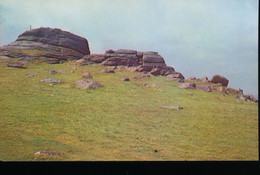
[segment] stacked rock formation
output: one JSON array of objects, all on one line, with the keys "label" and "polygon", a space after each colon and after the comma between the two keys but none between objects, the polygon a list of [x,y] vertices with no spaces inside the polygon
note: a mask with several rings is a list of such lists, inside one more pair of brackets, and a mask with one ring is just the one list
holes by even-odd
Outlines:
[{"label": "stacked rock formation", "polygon": [[102,65],[111,66],[124,66],[129,67],[129,70],[147,73],[149,72],[153,75],[160,75],[164,76],[173,75],[171,76],[176,78],[183,79],[184,79],[184,77],[181,73],[177,72],[176,72],[174,68],[165,64],[165,61],[163,57],[156,52],[150,51],[146,52],[142,52],[134,50],[124,49],[121,49],[117,50],[107,50],[105,54],[93,54],[83,57],[83,59],[78,61],[79,64],[84,65],[96,63],[101,63]]},{"label": "stacked rock formation", "polygon": [[22,60],[29,61],[35,59],[40,59],[49,63],[60,63],[64,62],[68,60],[72,60],[79,59],[86,55],[90,54],[88,43],[86,39],[71,33],[58,29],[46,28],[43,27],[39,28],[26,31],[20,35],[18,37],[15,42],[13,42],[0,48],[0,56],[12,57],[19,58]]}]

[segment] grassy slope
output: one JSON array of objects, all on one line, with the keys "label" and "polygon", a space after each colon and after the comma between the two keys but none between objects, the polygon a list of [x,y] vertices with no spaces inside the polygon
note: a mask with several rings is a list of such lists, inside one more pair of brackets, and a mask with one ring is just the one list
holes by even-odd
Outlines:
[{"label": "grassy slope", "polygon": [[[179,89],[176,82],[168,81],[161,76],[126,82],[119,80],[125,77],[131,77],[138,74],[127,71],[116,72],[115,74],[100,74],[100,65],[78,66],[68,64],[70,63],[56,65],[40,64],[29,64],[28,69],[7,68],[5,63],[0,63],[0,115],[1,119],[0,126],[0,160],[258,160],[258,105],[248,102],[238,103],[236,98],[231,96],[223,96],[218,92],[207,93],[201,90]],[[84,90],[75,88],[75,81],[79,79],[83,69],[87,70],[92,73],[93,79],[102,83],[105,87],[94,90]],[[61,79],[65,82],[53,87],[39,81],[47,76]],[[61,156],[34,156],[34,152],[52,150],[61,152]],[[166,105],[175,105],[184,106],[183,110],[174,110],[160,108]],[[48,69],[67,70],[66,74],[59,73],[54,75],[48,73]],[[25,73],[34,73],[38,76],[26,77]],[[74,74],[67,72],[73,67],[77,68]],[[148,87],[140,86],[143,82],[147,83]],[[161,87],[150,86],[156,84]],[[162,88],[162,92],[157,89]]]}]

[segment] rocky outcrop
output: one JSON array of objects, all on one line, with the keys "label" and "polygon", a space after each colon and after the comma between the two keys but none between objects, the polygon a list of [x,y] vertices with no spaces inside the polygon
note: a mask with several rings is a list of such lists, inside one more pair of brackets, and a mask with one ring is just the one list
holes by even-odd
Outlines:
[{"label": "rocky outcrop", "polygon": [[86,39],[76,35],[69,32],[63,31],[59,29],[47,28],[42,27],[40,28],[34,29],[26,31],[20,35],[18,37],[15,42],[13,42],[0,48],[0,56],[6,56],[14,58],[20,58],[20,60],[26,60],[30,61],[36,59],[38,59],[46,62],[52,64],[62,63],[69,60],[76,60],[80,59],[86,55],[89,55],[90,53],[88,42]]},{"label": "rocky outcrop", "polygon": [[18,37],[16,41],[32,41],[40,43],[43,43],[56,46],[59,46],[71,49],[84,55],[86,55],[90,54],[88,43],[86,39],[76,35],[69,32],[63,31],[61,29],[53,28],[55,29],[42,27],[40,28],[34,29],[26,31],[20,35]]},{"label": "rocky outcrop", "polygon": [[223,87],[224,86],[227,86],[229,82],[230,81],[226,78],[222,76],[218,75],[214,75],[210,81],[208,82],[215,83],[221,83]]},{"label": "rocky outcrop", "polygon": [[158,52],[149,51],[147,52],[142,52],[133,50],[125,49],[112,50],[110,49],[111,50],[107,50],[105,54],[93,54],[83,57],[83,59],[78,61],[77,63],[81,65],[86,65],[96,63],[101,63],[102,65],[111,66],[127,67],[128,70],[133,72],[137,72],[150,73],[155,76],[160,75],[164,76],[171,75],[176,78],[184,79],[184,77],[181,73],[177,72],[175,72],[174,68],[170,66],[166,66],[165,61],[162,56],[158,54]]}]

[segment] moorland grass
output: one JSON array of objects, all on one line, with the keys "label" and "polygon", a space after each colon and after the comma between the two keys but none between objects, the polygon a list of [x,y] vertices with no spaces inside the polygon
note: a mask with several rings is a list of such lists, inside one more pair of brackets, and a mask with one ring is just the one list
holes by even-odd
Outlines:
[{"label": "moorland grass", "polygon": [[[135,76],[139,73],[126,71],[115,71],[115,74],[101,74],[102,67],[98,64],[83,66],[74,65],[70,63],[53,65],[42,63],[29,63],[26,69],[7,68],[5,63],[0,63],[0,114],[1,120],[0,125],[0,160],[24,160],[28,161],[37,160],[81,160],[85,161],[100,160],[201,160],[258,160],[258,104],[243,101],[239,101],[233,96],[227,95],[223,96],[220,92],[207,92],[197,89],[179,89],[177,83],[160,76],[136,80],[132,79],[128,82],[120,80],[123,78]],[[75,81],[81,79],[82,70],[87,70],[93,75],[93,79],[102,83],[104,87],[93,90],[80,89],[75,87]],[[39,81],[47,76],[63,80],[63,83],[52,86]],[[40,151],[59,151],[61,156],[34,156],[34,153]],[[183,106],[184,110],[176,110],[160,108],[169,105]],[[47,71],[51,69],[68,71],[64,74],[60,73],[51,76]],[[33,73],[37,76],[27,77],[25,73]],[[68,72],[75,67],[74,73]],[[142,86],[144,82],[149,86]]]}]

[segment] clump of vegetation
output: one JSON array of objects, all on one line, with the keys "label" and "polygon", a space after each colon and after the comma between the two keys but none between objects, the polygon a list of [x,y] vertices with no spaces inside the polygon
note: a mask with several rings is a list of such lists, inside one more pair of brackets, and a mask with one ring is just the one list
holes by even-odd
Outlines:
[{"label": "clump of vegetation", "polygon": [[[98,64],[83,66],[74,65],[70,62],[63,64],[29,63],[26,69],[9,68],[1,61],[0,78],[0,115],[1,119],[0,126],[0,160],[81,160],[85,161],[98,160],[234,160],[258,160],[258,108],[257,104],[239,100],[231,95],[223,96],[221,92],[214,91],[209,93],[198,89],[181,89],[176,82],[166,80],[166,77],[158,76],[147,77],[139,80],[131,79],[132,76],[137,76],[137,72],[121,71],[115,70],[115,74],[101,74],[102,67]],[[81,78],[84,69],[90,72],[94,80],[102,83],[104,87],[93,90],[75,88],[75,82]],[[62,80],[62,83],[51,86],[47,83],[39,82],[47,76]],[[58,156],[44,155],[35,156],[34,153],[40,151],[57,151],[62,153]],[[183,106],[182,110],[165,109],[160,107],[171,105]],[[49,74],[49,69],[58,70],[65,70],[66,73]],[[129,81],[121,81],[127,77],[131,77]],[[26,76],[27,73],[36,75],[31,77]],[[74,73],[69,72],[73,69]]]}]

